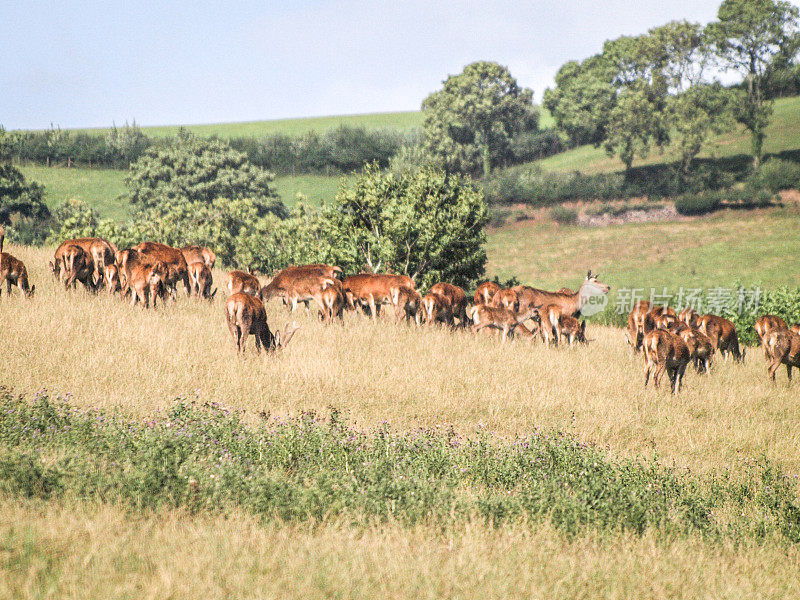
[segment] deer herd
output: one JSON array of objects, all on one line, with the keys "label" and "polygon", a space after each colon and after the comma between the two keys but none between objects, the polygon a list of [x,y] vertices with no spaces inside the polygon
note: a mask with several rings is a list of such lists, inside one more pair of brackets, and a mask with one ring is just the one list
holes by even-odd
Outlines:
[{"label": "deer herd", "polygon": [[[283,332],[270,330],[264,304],[278,297],[292,312],[302,303],[308,311],[313,301],[322,322],[343,318],[344,310],[364,314],[377,321],[383,308],[393,311],[395,321],[460,328],[500,337],[503,344],[510,337],[541,338],[545,345],[586,343],[585,322],[577,319],[590,297],[607,294],[611,288],[590,271],[576,293],[567,288],[552,292],[521,285],[505,288],[492,281],[480,284],[471,300],[461,287],[445,282],[436,283],[422,296],[411,277],[384,273],[361,273],[343,277],[341,268],[321,263],[287,267],[263,282],[253,273],[236,270],[228,272],[224,287],[226,293],[225,318],[238,352],[243,354],[248,336],[253,334],[257,350],[274,350],[287,346],[298,327],[287,324]],[[181,282],[189,296],[210,301],[214,299],[212,270],[217,258],[211,249],[195,245],[178,248],[149,241],[121,251],[104,238],[89,237],[66,240],[57,248],[49,266],[55,278],[67,289],[79,283],[90,292],[119,293],[123,299],[130,295],[130,305],[156,306],[157,300],[175,299]],[[716,353],[741,363],[745,358],[733,322],[715,315],[700,315],[688,307],[677,314],[674,309],[639,300],[628,317],[627,339],[634,352],[643,352],[646,387],[652,374],[656,388],[666,371],[674,394],[680,389],[685,370],[691,361],[699,373],[709,373]],[[793,366],[800,368],[800,325],[789,326],[781,317],[765,315],[756,320],[755,328],[773,382],[778,368],[784,363],[790,383]],[[21,261],[3,251],[4,231],[0,226],[0,287],[4,281],[9,295],[14,284],[25,297],[32,297],[36,287],[29,284],[27,268]]]}]

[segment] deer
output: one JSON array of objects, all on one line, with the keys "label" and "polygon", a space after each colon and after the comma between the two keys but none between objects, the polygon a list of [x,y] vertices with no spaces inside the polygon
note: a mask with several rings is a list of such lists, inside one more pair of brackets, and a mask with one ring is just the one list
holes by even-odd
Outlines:
[{"label": "deer", "polygon": [[650,310],[649,314],[652,320],[653,325],[656,329],[660,329],[668,332],[672,326],[678,322],[678,318],[673,309],[666,307],[656,307]]},{"label": "deer", "polygon": [[736,362],[744,362],[744,352],[740,350],[737,333],[735,327],[732,322],[725,318],[710,314],[698,317],[698,329],[709,337],[715,352],[719,350],[726,362],[730,353]]},{"label": "deer", "polygon": [[3,281],[5,281],[8,295],[10,298],[12,285],[16,285],[22,293],[23,297],[32,298],[35,291],[35,285],[31,286],[29,283],[27,269],[23,262],[10,254],[5,252],[0,252],[0,294]]},{"label": "deer", "polygon": [[678,320],[684,323],[688,326],[695,329],[697,328],[699,315],[696,310],[690,307],[684,307],[678,314]]},{"label": "deer", "polygon": [[197,299],[204,299],[212,301],[217,292],[216,288],[212,294],[211,289],[213,283],[213,278],[211,270],[207,263],[200,261],[195,261],[188,265],[189,274],[192,291]]},{"label": "deer", "polygon": [[488,304],[490,303],[495,293],[501,289],[501,286],[494,282],[490,281],[485,281],[478,286],[474,295],[474,301],[475,305]]},{"label": "deer", "polygon": [[216,262],[216,255],[212,250],[204,246],[196,245],[189,245],[181,248],[180,249],[188,266],[189,265],[194,262],[203,262],[209,269],[213,269]]},{"label": "deer", "polygon": [[765,341],[766,335],[772,331],[777,330],[789,329],[788,324],[780,317],[773,315],[763,315],[756,320],[754,328],[763,351],[765,360],[769,360]]},{"label": "deer", "polygon": [[560,338],[565,338],[568,340],[570,348],[572,348],[575,342],[586,344],[588,342],[585,336],[585,328],[586,324],[585,320],[579,321],[577,318],[565,315],[562,315],[559,321],[558,330],[559,330]]},{"label": "deer", "polygon": [[[337,275],[341,273],[341,267],[321,264],[310,264],[308,265],[290,266],[276,273],[260,291],[262,301],[266,302],[277,296],[283,299],[286,304],[288,301],[289,289],[294,286],[296,281],[313,277],[324,278],[329,280],[335,279]],[[309,304],[304,301],[307,309]]]},{"label": "deer", "polygon": [[243,292],[238,292],[231,295],[226,301],[225,310],[227,325],[236,345],[238,354],[244,354],[247,337],[251,334],[255,336],[256,351],[260,354],[262,346],[267,353],[287,346],[298,328],[287,323],[283,335],[279,332],[273,333],[268,326],[266,313],[263,302],[258,298]]},{"label": "deer", "polygon": [[350,309],[359,310],[363,307],[369,307],[372,320],[377,321],[381,305],[393,304],[393,298],[396,294],[396,290],[403,286],[416,289],[413,279],[405,275],[383,274],[373,274],[364,273],[347,277],[342,281],[343,289]]},{"label": "deer", "polygon": [[713,346],[709,338],[702,332],[683,323],[679,323],[671,333],[677,335],[683,340],[690,352],[690,360],[694,361],[695,367],[698,373],[709,373],[714,354]]},{"label": "deer", "polygon": [[509,336],[513,336],[518,329],[526,331],[522,334],[533,338],[532,333],[523,326],[524,322],[531,319],[538,319],[540,306],[531,307],[521,314],[517,314],[505,308],[482,305],[476,305],[467,309],[467,315],[473,323],[473,331],[477,332],[487,328],[498,329],[502,335],[503,344]]},{"label": "deer", "polygon": [[775,373],[782,363],[786,365],[788,382],[791,386],[792,371],[792,367],[800,368],[800,335],[794,331],[789,329],[778,329],[770,331],[765,337],[765,345],[767,352],[769,362],[768,369],[768,373],[774,383],[775,381]]},{"label": "deer", "polygon": [[82,247],[77,245],[67,245],[63,250],[61,257],[61,263],[60,278],[66,289],[74,284],[79,278],[86,287],[90,280],[93,264],[88,254],[84,251]]},{"label": "deer", "polygon": [[448,299],[453,318],[458,318],[460,327],[466,327],[467,323],[466,309],[468,302],[467,296],[465,292],[461,287],[445,282],[435,283],[429,290],[429,293],[436,293],[442,295]]},{"label": "deer", "polygon": [[[79,246],[90,258],[93,266],[92,279],[92,291],[96,290],[98,286],[102,284],[104,267],[108,264],[115,262],[115,256],[118,250],[114,244],[103,238],[97,237],[85,237],[65,240],[57,249],[54,255],[54,260],[50,265],[55,277],[60,278],[60,271],[63,266],[63,255],[67,247],[72,246]],[[86,285],[85,281],[81,281]]]},{"label": "deer", "polygon": [[149,242],[142,242],[132,248],[137,251],[151,263],[162,262],[167,270],[165,277],[164,284],[173,300],[177,299],[177,282],[183,281],[187,293],[190,297],[192,291],[188,271],[188,265],[181,250],[159,243]]},{"label": "deer", "polygon": [[330,284],[322,290],[320,298],[322,307],[319,311],[319,315],[322,320],[328,322],[337,317],[342,320],[345,303],[345,298],[341,282],[336,279],[330,279]]},{"label": "deer", "polygon": [[502,307],[515,312],[519,312],[519,301],[518,294],[513,289],[505,288],[501,288],[495,292],[495,293],[491,299],[487,304],[495,307]]},{"label": "deer", "polygon": [[419,327],[423,309],[422,306],[422,296],[413,288],[406,286],[399,286],[393,293],[392,302],[395,307],[395,320],[400,321],[403,317],[408,322],[412,320]]},{"label": "deer", "polygon": [[104,269],[104,284],[108,293],[112,295],[116,292],[121,290],[120,270],[115,263],[114,264],[106,265]]},{"label": "deer", "polygon": [[128,283],[131,290],[131,306],[135,306],[138,301],[142,303],[145,309],[149,307],[149,301],[152,297],[152,306],[156,309],[157,298],[160,294],[164,298],[165,290],[165,281],[168,275],[168,266],[158,260],[155,264],[144,263],[140,263],[133,266]]},{"label": "deer", "polygon": [[795,324],[790,327],[790,331],[794,332],[795,333],[800,334],[800,324]]},{"label": "deer", "polygon": [[645,366],[645,387],[647,387],[651,372],[654,371],[654,384],[657,390],[665,370],[667,371],[671,386],[671,391],[674,395],[680,390],[685,370],[690,360],[690,352],[686,344],[681,337],[660,329],[655,329],[644,335],[643,347]]},{"label": "deer", "polygon": [[598,294],[607,294],[610,290],[610,286],[599,281],[599,274],[592,274],[590,269],[587,274],[586,278],[576,293],[572,294],[546,291],[522,285],[511,288],[517,293],[519,300],[519,311],[526,311],[536,305],[544,306],[549,305],[558,305],[562,314],[570,316],[577,316],[583,306],[588,302],[590,298]]},{"label": "deer", "polygon": [[630,313],[628,319],[628,329],[627,336],[628,342],[632,347],[634,352],[638,352],[641,348],[644,335],[655,327],[651,317],[649,317],[650,303],[645,300],[638,300],[635,304]]},{"label": "deer", "polygon": [[437,323],[441,323],[452,326],[454,325],[454,319],[453,308],[449,297],[435,291],[429,291],[422,299],[421,303],[423,312],[422,317],[425,322],[432,325]]},{"label": "deer", "polygon": [[[315,300],[321,309],[325,309],[322,298],[322,293],[328,286],[332,286],[336,280],[323,276],[312,274],[303,273],[287,282],[285,290],[285,296],[290,312],[294,312],[298,304],[302,302],[307,306],[311,300]],[[264,303],[270,298],[269,286],[265,286],[260,292],[260,297]]]},{"label": "deer", "polygon": [[229,297],[236,293],[243,292],[255,297],[259,295],[262,286],[257,277],[253,274],[238,270],[233,270],[228,273],[225,286],[225,289]]}]

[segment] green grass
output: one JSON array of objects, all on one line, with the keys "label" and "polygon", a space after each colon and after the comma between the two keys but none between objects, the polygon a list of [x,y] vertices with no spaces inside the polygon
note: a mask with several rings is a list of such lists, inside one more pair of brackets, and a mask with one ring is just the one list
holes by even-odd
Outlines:
[{"label": "green grass", "polygon": [[118,198],[127,192],[124,183],[124,171],[111,169],[94,169],[79,167],[64,168],[33,165],[26,165],[19,167],[26,179],[35,181],[45,186],[45,202],[52,209],[62,204],[69,199],[77,199],[85,202],[103,217],[123,221],[130,215],[130,208],[126,201]]},{"label": "green grass", "polygon": [[[52,210],[68,199],[73,198],[84,201],[102,217],[123,221],[131,215],[130,207],[124,199],[119,198],[127,192],[124,183],[125,171],[112,169],[103,169],[48,167],[33,165],[25,165],[20,168],[27,180],[33,180],[45,186],[45,201]],[[302,194],[314,205],[318,205],[324,200],[329,201],[335,196],[339,189],[341,177],[337,176],[314,175],[278,176],[274,181],[274,188],[287,206],[293,206],[296,202],[298,193]]]},{"label": "green grass", "polygon": [[[772,154],[800,148],[800,97],[777,99],[767,134],[764,149],[765,153]],[[608,156],[602,148],[586,145],[534,162],[547,171],[573,171],[577,170],[587,173],[605,172],[622,170],[624,166],[618,158]],[[699,157],[725,157],[749,153],[750,149],[749,133],[742,128],[737,128],[735,131],[712,138],[701,153]],[[660,154],[657,149],[646,158],[633,161],[635,166],[675,161],[677,157],[672,149]]]},{"label": "green grass", "polygon": [[489,258],[487,273],[504,279],[515,275],[524,283],[555,290],[566,285],[576,290],[588,268],[598,272],[613,288],[630,287],[662,288],[732,286],[738,282],[746,286],[761,285],[766,288],[798,285],[796,251],[800,244],[800,212],[795,204],[787,207],[748,211],[730,210],[695,219],[670,222],[637,223],[594,228],[556,225],[552,223],[522,222],[489,231],[487,251]]},{"label": "green grass", "polygon": [[[261,137],[278,134],[293,136],[301,135],[311,131],[321,134],[343,125],[373,129],[392,129],[402,131],[407,131],[420,127],[422,122],[422,111],[402,112],[377,113],[256,121],[206,124],[188,124],[182,126],[200,136],[218,136],[223,138],[238,137]],[[143,131],[149,136],[162,137],[174,135],[182,125],[142,126]],[[76,132],[105,135],[111,128],[88,128],[70,130]]]}]

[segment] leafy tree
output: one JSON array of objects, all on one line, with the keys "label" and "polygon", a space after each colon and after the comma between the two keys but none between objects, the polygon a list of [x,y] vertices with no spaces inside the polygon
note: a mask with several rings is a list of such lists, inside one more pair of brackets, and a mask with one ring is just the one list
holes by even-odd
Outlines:
[{"label": "leafy tree", "polygon": [[685,175],[689,173],[693,161],[711,134],[718,134],[730,129],[732,122],[730,92],[717,83],[712,85],[702,84],[693,85],[684,92],[670,98],[669,106],[671,122],[675,131],[675,140],[679,152],[682,171]]},{"label": "leafy tree", "polygon": [[494,165],[500,162],[506,155],[510,141],[518,132],[537,129],[538,123],[538,114],[532,102],[533,91],[520,87],[507,68],[493,62],[476,62],[466,66],[461,74],[448,77],[442,89],[428,96],[422,103],[423,115],[423,146],[426,151],[442,158],[448,169],[465,173],[475,173],[482,169],[484,175],[488,175]]},{"label": "leafy tree", "polygon": [[148,209],[168,204],[198,203],[202,205],[210,205],[219,199],[231,201],[247,198],[257,199],[266,210],[280,216],[285,216],[285,207],[270,186],[273,176],[269,173],[250,164],[244,154],[233,150],[222,141],[200,139],[183,132],[175,141],[164,147],[150,149],[137,161],[131,165],[126,181],[130,194],[130,202],[139,209]]},{"label": "leafy tree", "polygon": [[483,274],[486,260],[484,227],[488,219],[487,207],[482,193],[461,178],[433,168],[424,168],[416,172],[399,176],[383,173],[374,164],[364,169],[351,188],[343,187],[332,204],[323,206],[320,224],[331,252],[330,259],[350,271],[359,271],[365,266],[376,273],[385,270],[409,275],[423,288],[439,281],[448,281],[458,285],[469,286]]},{"label": "leafy tree", "polygon": [[115,160],[122,163],[127,162],[128,163],[138,160],[150,146],[151,142],[134,120],[132,125],[125,123],[124,127],[118,128],[114,124],[105,139],[107,145],[115,155]]},{"label": "leafy tree", "polygon": [[49,217],[50,213],[42,197],[44,188],[35,182],[26,182],[22,173],[15,167],[9,163],[0,163],[0,225],[7,225],[19,219],[24,218],[35,220],[42,220]]},{"label": "leafy tree", "polygon": [[595,55],[581,62],[571,61],[561,67],[555,77],[556,88],[545,90],[543,104],[551,113],[559,129],[565,132],[573,144],[593,143],[598,146],[605,137],[608,116],[616,103],[616,89],[613,83],[613,72],[609,63],[600,55]]},{"label": "leafy tree", "polygon": [[781,58],[796,53],[798,43],[798,8],[787,2],[771,0],[724,0],[718,11],[718,21],[708,25],[707,32],[724,67],[742,74],[745,81],[745,90],[738,94],[734,105],[735,117],[751,132],[751,149],[754,167],[758,167],[763,151],[763,143],[773,106],[766,93],[772,66]]}]

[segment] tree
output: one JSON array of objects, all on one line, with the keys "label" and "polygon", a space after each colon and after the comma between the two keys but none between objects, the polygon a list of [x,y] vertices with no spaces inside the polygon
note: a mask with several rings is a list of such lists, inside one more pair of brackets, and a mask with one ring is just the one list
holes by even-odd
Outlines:
[{"label": "tree", "polygon": [[43,187],[35,182],[26,182],[23,174],[15,167],[9,163],[0,163],[0,225],[8,225],[20,219],[42,220],[49,217],[50,213],[43,199]]},{"label": "tree", "polygon": [[766,91],[773,65],[777,59],[796,52],[798,41],[798,8],[786,2],[771,0],[724,0],[718,11],[718,21],[709,25],[707,31],[724,68],[737,71],[743,75],[746,89],[737,95],[734,107],[736,120],[743,124],[751,134],[751,149],[754,167],[758,167],[763,151],[763,144],[772,110],[772,101],[767,98]]},{"label": "tree", "polygon": [[412,276],[420,287],[427,287],[441,280],[467,287],[483,274],[486,260],[484,227],[488,220],[487,206],[482,193],[460,177],[432,168],[424,168],[416,172],[398,176],[391,173],[382,173],[374,163],[365,168],[351,188],[343,187],[332,204],[323,206],[321,224],[323,234],[331,252],[330,260],[350,271],[359,271],[365,266],[376,273],[385,270]]},{"label": "tree", "polygon": [[448,77],[444,82],[443,88],[427,97],[422,104],[423,115],[423,147],[433,155],[441,157],[448,169],[464,173],[475,173],[482,169],[484,176],[489,174],[493,166],[501,161],[506,154],[510,141],[518,132],[537,129],[538,123],[538,114],[532,102],[533,94],[532,90],[520,87],[506,67],[492,62],[476,62],[466,66],[461,74]]},{"label": "tree", "polygon": [[732,123],[731,110],[731,93],[717,83],[711,85],[703,84],[694,85],[682,93],[671,97],[669,103],[670,119],[675,131],[675,140],[680,156],[681,169],[684,175],[688,174],[694,160],[711,134],[720,134],[730,129]]},{"label": "tree", "polygon": [[150,149],[131,166],[125,182],[130,192],[130,201],[137,209],[149,209],[168,204],[199,203],[203,205],[210,205],[220,198],[230,201],[248,198],[258,200],[263,209],[280,217],[286,216],[285,207],[271,188],[272,174],[250,164],[244,154],[233,150],[226,144],[217,140],[204,140],[182,132],[175,141],[164,147]]},{"label": "tree", "polygon": [[572,143],[578,145],[588,143],[598,145],[604,140],[609,115],[616,103],[616,89],[613,83],[613,72],[608,62],[600,55],[595,55],[581,62],[571,61],[561,67],[555,77],[556,87],[545,91],[543,101],[543,106],[550,111],[558,127],[566,133]]}]

